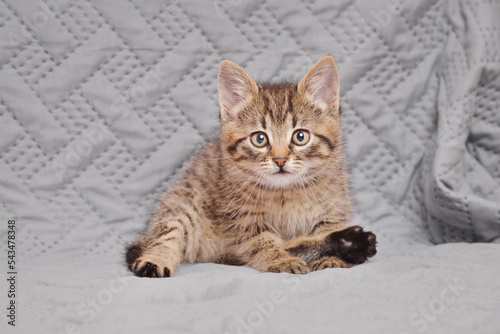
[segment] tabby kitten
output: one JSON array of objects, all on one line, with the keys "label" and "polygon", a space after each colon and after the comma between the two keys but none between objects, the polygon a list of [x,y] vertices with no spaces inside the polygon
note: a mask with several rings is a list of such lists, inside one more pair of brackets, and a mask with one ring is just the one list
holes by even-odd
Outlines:
[{"label": "tabby kitten", "polygon": [[167,190],[152,216],[147,231],[128,247],[126,259],[130,270],[140,277],[170,277],[180,262],[215,262],[247,265],[264,272],[305,273],[326,268],[347,267],[364,262],[376,253],[376,236],[358,226],[349,226],[353,207],[343,149],[340,118],[339,77],[333,57],[325,56],[314,65],[299,83],[257,84],[237,65],[227,60],[222,61],[218,77],[221,128],[219,134],[186,164],[174,185]]}]

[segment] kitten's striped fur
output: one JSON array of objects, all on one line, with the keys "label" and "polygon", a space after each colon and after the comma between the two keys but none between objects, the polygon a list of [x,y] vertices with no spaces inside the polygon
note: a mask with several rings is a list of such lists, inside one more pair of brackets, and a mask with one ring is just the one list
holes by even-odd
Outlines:
[{"label": "kitten's striped fur", "polygon": [[[151,219],[147,231],[128,248],[126,259],[129,267],[137,276],[160,277],[170,276],[180,262],[217,262],[249,265],[261,271],[300,273],[331,267],[346,267],[363,262],[375,253],[375,234],[364,232],[360,226],[349,227],[353,207],[343,149],[340,120],[339,81],[334,59],[327,55],[316,63],[298,84],[287,83],[258,85],[237,65],[229,61],[222,61],[219,73],[219,92],[221,129],[217,137],[209,143],[185,165],[175,184],[166,191]],[[267,138],[268,143],[262,147],[252,141],[252,135],[261,132],[258,141]],[[299,138],[310,137],[306,145],[292,140],[296,130]]]}]

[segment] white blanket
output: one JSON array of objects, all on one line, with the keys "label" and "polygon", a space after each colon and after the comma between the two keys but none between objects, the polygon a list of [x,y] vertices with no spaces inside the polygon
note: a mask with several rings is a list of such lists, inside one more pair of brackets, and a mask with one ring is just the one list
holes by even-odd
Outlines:
[{"label": "white blanket", "polygon": [[[496,243],[465,243],[496,240],[500,235],[500,20],[500,3],[492,1],[338,1],[268,1],[220,0],[209,1],[69,0],[39,1],[0,0],[0,200],[2,266],[7,277],[7,220],[16,220],[16,298],[6,297],[11,285],[1,279],[1,333],[348,333],[498,333],[500,329],[500,245]],[[216,130],[218,123],[216,76],[220,60],[226,58],[240,64],[254,79],[298,79],[314,62],[326,54],[333,54],[340,70],[343,119],[357,210],[356,221],[378,235],[378,254],[366,263],[350,269],[330,269],[301,276],[261,273],[250,268],[207,264],[181,265],[171,279],[147,279],[134,277],[123,264],[124,248],[145,226],[150,210],[180,164]],[[16,306],[15,328],[7,324],[6,309],[12,299]]]}]

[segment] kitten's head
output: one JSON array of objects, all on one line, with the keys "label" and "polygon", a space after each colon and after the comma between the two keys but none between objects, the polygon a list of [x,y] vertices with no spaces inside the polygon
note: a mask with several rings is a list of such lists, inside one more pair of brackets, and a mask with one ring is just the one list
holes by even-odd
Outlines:
[{"label": "kitten's head", "polygon": [[258,85],[236,64],[227,60],[222,61],[218,77],[221,129],[223,148],[232,162],[247,176],[270,188],[284,188],[303,185],[323,173],[334,173],[333,169],[342,164],[339,92],[339,77],[333,57],[325,56],[317,62],[297,84],[293,83],[266,84]]}]

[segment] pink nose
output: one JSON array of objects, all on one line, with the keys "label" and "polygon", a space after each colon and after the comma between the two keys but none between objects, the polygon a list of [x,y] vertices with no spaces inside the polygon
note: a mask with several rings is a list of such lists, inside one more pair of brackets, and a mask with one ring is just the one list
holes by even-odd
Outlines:
[{"label": "pink nose", "polygon": [[284,158],[277,158],[273,159],[275,163],[276,163],[278,167],[283,167],[285,163],[288,160]]}]

